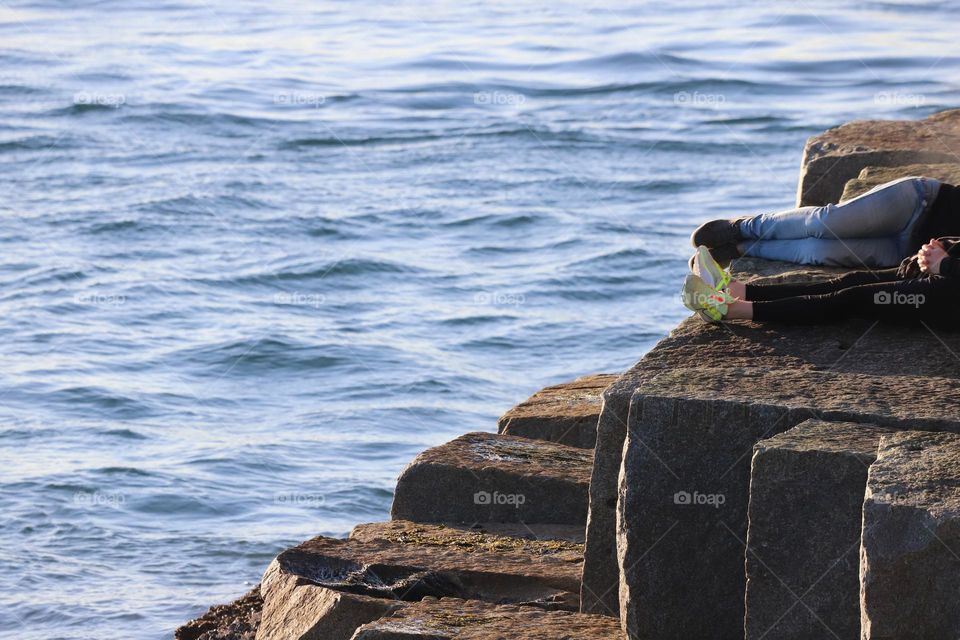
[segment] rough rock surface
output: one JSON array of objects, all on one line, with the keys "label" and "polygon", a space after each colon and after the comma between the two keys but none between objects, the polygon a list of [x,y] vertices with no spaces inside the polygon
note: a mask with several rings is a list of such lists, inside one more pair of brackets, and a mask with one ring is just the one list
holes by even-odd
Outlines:
[{"label": "rough rock surface", "polygon": [[[825,370],[876,375],[907,375],[960,377],[960,361],[953,355],[960,352],[960,335],[931,330],[925,327],[902,327],[859,320],[816,326],[795,326],[738,322],[720,326],[705,324],[694,317],[682,323],[604,392],[604,403],[599,422],[590,493],[590,511],[587,530],[583,584],[581,599],[583,611],[618,616],[618,583],[615,524],[618,480],[631,395],[660,372],[713,362],[732,367],[764,367],[784,371],[808,371]],[[840,270],[822,269],[797,269],[797,265],[742,258],[733,265],[738,278],[750,279],[752,273],[762,277],[759,282],[816,280],[835,275]]]},{"label": "rough rock surface", "polygon": [[[870,376],[861,374],[757,368],[729,368],[682,369],[663,372],[634,394],[623,453],[617,528],[618,557],[621,569],[620,602],[626,632],[634,638],[732,637],[743,633],[745,580],[744,561],[751,452],[755,443],[814,417],[834,421],[866,422],[898,429],[943,430],[960,431],[960,380],[914,376]],[[886,345],[888,372],[892,367],[891,344]],[[685,492],[693,499],[677,499]]]},{"label": "rough rock surface", "polygon": [[578,378],[574,381],[544,388],[503,415],[498,422],[498,433],[550,441],[572,446],[593,449],[596,439],[596,428],[602,402],[602,392],[619,376],[611,374],[596,374]]},{"label": "rough rock surface", "polygon": [[423,452],[403,471],[398,480],[391,513],[393,518],[421,522],[459,522],[463,523],[492,522],[575,524],[583,525],[586,520],[589,481],[593,456],[591,451],[553,443],[512,436],[484,433],[469,433],[448,443]]},{"label": "rough rock surface", "polygon": [[[304,576],[271,563],[264,577],[262,585],[262,596],[264,601],[260,624],[256,636],[257,640],[348,640],[359,626],[389,613],[404,605],[401,601],[353,593],[342,590],[350,586],[338,584],[336,588],[329,588],[315,583],[312,575]],[[321,577],[328,575],[337,576],[335,567],[323,567]]]},{"label": "rough rock surface", "polygon": [[[490,547],[490,550],[525,548],[530,551],[547,548],[540,543],[554,541],[574,543],[581,553],[584,540],[583,526],[570,525],[507,523],[481,523],[470,525],[459,523],[425,524],[399,520],[384,522],[361,524],[354,527],[349,537],[356,540],[374,540],[381,539],[399,541],[413,537],[420,540],[433,540],[435,544],[448,545],[469,549]],[[576,548],[564,544],[567,549]]]},{"label": "rough rock surface", "polygon": [[960,437],[954,434],[901,432],[881,439],[878,458],[870,470],[863,512],[863,531],[861,555],[862,636],[865,640],[960,638]]},{"label": "rough rock surface", "polygon": [[428,596],[530,604],[546,609],[577,610],[582,545],[568,541],[520,539],[441,526],[401,522],[356,527],[353,538],[345,540],[317,537],[283,552],[271,564],[263,578],[261,592],[265,603],[257,640],[300,638],[347,639],[359,625],[376,619],[406,602],[414,602]]},{"label": "rough rock surface", "polygon": [[796,205],[821,205],[839,201],[847,181],[857,177],[863,168],[868,167],[947,163],[956,162],[960,147],[960,110],[950,110],[935,114],[923,120],[897,121],[891,120],[869,121],[854,121],[829,130],[808,140],[804,149]]},{"label": "rough rock surface", "polygon": [[253,589],[230,604],[213,606],[204,614],[178,628],[175,632],[175,640],[254,640],[260,620],[262,603],[259,584]]},{"label": "rough rock surface", "polygon": [[867,167],[862,170],[857,178],[850,180],[845,184],[841,201],[849,200],[865,193],[877,186],[899,178],[911,176],[922,176],[931,177],[946,183],[956,185],[960,184],[960,164],[955,163],[929,164],[916,164],[888,167]]},{"label": "rough rock surface", "polygon": [[747,640],[766,638],[805,640],[814,637],[856,640],[860,634],[859,583],[859,553],[863,499],[869,465],[874,461],[881,436],[891,431],[866,424],[826,422],[810,419],[788,431],[755,444],[751,470],[746,561],[747,578],[745,631]]},{"label": "rough rock surface", "polygon": [[618,620],[609,617],[560,611],[548,612],[535,608],[500,605],[446,598],[426,598],[421,602],[407,607],[358,629],[352,640],[575,640],[623,640]]}]

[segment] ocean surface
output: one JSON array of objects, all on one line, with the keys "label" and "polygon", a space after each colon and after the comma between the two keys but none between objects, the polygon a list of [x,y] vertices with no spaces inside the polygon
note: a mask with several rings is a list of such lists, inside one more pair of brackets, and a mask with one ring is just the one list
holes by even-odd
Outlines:
[{"label": "ocean surface", "polygon": [[803,142],[828,127],[856,118],[917,118],[960,103],[960,5],[954,2],[730,2],[447,2],[5,1],[0,11],[0,637],[24,640],[64,638],[169,638],[176,625],[251,588],[276,552],[313,535],[345,535],[354,523],[387,519],[395,477],[417,452],[471,430],[494,430],[497,416],[544,385],[629,367],[687,314],[676,295],[690,250],[687,236],[699,221],[792,206]]}]

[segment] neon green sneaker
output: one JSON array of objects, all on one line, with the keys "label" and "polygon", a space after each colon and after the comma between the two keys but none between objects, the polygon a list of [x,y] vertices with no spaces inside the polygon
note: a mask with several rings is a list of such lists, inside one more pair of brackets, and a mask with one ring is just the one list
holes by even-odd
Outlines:
[{"label": "neon green sneaker", "polygon": [[691,261],[690,265],[692,273],[700,277],[706,284],[719,291],[726,289],[732,279],[729,270],[721,268],[714,258],[707,247],[703,246],[699,246]]},{"label": "neon green sneaker", "polygon": [[728,305],[736,300],[727,291],[719,291],[709,285],[700,277],[694,274],[688,274],[685,279],[681,293],[681,297],[684,305],[703,319],[708,322],[714,323],[722,321],[728,310]]}]

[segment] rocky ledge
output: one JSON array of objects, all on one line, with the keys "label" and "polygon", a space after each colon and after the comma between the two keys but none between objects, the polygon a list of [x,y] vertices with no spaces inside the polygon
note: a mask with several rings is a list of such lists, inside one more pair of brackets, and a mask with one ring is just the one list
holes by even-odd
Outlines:
[{"label": "rocky ledge", "polygon": [[[691,318],[683,322],[634,366],[620,375],[595,374],[543,389],[502,416],[495,433],[471,433],[420,454],[399,477],[390,522],[358,525],[346,539],[314,538],[281,553],[268,567],[259,588],[178,628],[177,640],[495,640],[731,638],[956,639],[960,631],[960,333],[858,320],[813,327],[768,326],[743,321],[715,327]],[[815,205],[852,198],[892,178],[924,174],[952,183],[960,182],[960,109],[916,121],[863,121],[846,124],[809,139],[804,151],[797,202]],[[731,266],[741,280],[817,280],[837,272],[742,258]]]},{"label": "rocky ledge", "polygon": [[622,640],[623,636],[617,619],[603,616],[565,612],[546,613],[536,608],[496,605],[475,601],[425,598],[418,603],[360,627],[354,636],[354,640],[500,640],[510,638],[535,637],[540,640]]},{"label": "rocky ledge", "polygon": [[797,205],[822,205],[839,201],[847,182],[857,178],[861,171],[867,168],[893,167],[923,164],[958,164],[957,150],[960,146],[960,108],[934,114],[924,120],[908,121],[854,121],[832,129],[809,139],[805,145],[797,196]]}]

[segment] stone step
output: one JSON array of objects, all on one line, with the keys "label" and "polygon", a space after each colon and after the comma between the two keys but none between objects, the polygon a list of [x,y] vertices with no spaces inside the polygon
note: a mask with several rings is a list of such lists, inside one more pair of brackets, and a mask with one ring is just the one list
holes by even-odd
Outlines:
[{"label": "stone step", "polygon": [[479,523],[471,525],[460,523],[427,524],[401,520],[356,525],[349,535],[350,539],[363,540],[384,539],[402,542],[407,538],[420,539],[425,531],[439,543],[448,539],[456,546],[473,547],[471,540],[493,545],[495,551],[498,545],[508,545],[527,544],[530,550],[541,549],[543,541],[559,541],[583,545],[585,536],[584,527],[577,525],[524,523]]},{"label": "stone step", "polygon": [[392,518],[420,522],[456,522],[460,523],[497,522],[563,524],[585,526],[589,484],[593,455],[590,450],[520,437],[478,432],[469,433],[441,446],[429,449],[418,455],[399,477],[392,507]]},{"label": "stone step", "polygon": [[348,640],[357,627],[426,597],[451,597],[500,603],[536,605],[542,609],[577,611],[583,545],[565,540],[524,539],[446,526],[395,521],[354,528],[352,539],[314,538],[279,554],[266,570],[260,587],[264,605],[256,640]]},{"label": "stone step", "polygon": [[934,178],[942,182],[954,185],[960,184],[960,163],[954,162],[952,163],[924,164],[910,164],[897,166],[865,167],[856,178],[849,180],[845,185],[841,198],[841,202],[852,199],[867,192],[875,187],[900,178],[914,176],[922,176]]},{"label": "stone step", "polygon": [[854,121],[829,130],[808,140],[804,149],[797,198],[797,206],[822,205],[839,201],[846,182],[856,177],[863,168],[870,166],[892,166],[912,164],[948,163],[957,162],[955,152],[960,146],[960,110],[956,109],[934,114],[923,120],[908,120]]},{"label": "stone step", "polygon": [[596,441],[597,420],[601,411],[603,391],[619,376],[610,374],[596,374],[580,377],[571,382],[545,387],[503,415],[498,422],[498,433],[554,442],[571,446],[592,449]]},{"label": "stone step", "polygon": [[[701,368],[667,370],[647,382],[633,395],[619,484],[617,543],[621,582],[619,592],[626,632],[635,638],[732,637],[743,634],[745,581],[744,560],[752,448],[758,441],[787,430],[810,418],[868,423],[901,430],[960,431],[960,380],[919,376],[875,376],[827,371],[796,371],[726,367],[717,369]],[[705,503],[677,500],[685,493],[706,495]],[[897,365],[888,357],[890,369]]]},{"label": "stone step", "polygon": [[624,640],[617,618],[560,611],[547,612],[536,608],[501,605],[447,598],[425,598],[421,602],[400,609],[390,615],[359,627],[352,640],[600,640]]},{"label": "stone step", "polygon": [[860,637],[859,556],[863,500],[869,465],[874,461],[881,436],[891,431],[867,424],[808,420],[785,432],[755,444],[751,468],[746,559],[746,639],[804,640],[816,637],[856,640]]},{"label": "stone step", "polygon": [[882,437],[876,462],[871,466],[863,509],[863,528],[861,557],[862,637],[866,640],[955,638],[960,637],[960,436],[950,433],[898,433]]}]

